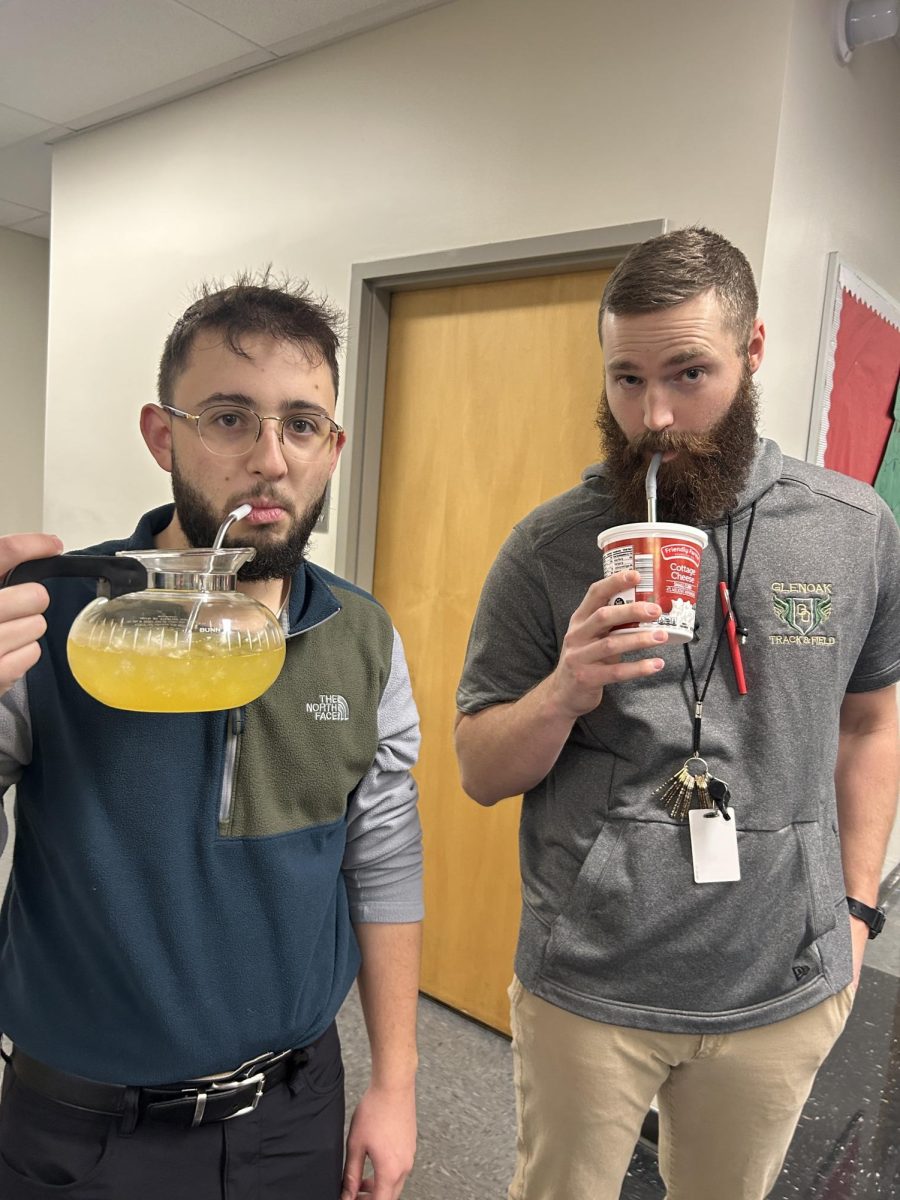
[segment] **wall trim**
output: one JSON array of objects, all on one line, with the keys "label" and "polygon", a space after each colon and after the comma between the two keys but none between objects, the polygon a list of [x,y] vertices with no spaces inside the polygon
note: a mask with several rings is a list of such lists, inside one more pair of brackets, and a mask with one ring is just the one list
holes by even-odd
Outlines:
[{"label": "wall trim", "polygon": [[343,423],[349,439],[342,457],[335,558],[336,572],[370,591],[373,577],[390,304],[393,292],[599,268],[617,263],[633,246],[667,231],[670,222],[662,219],[466,247],[385,260],[352,264],[348,348]]}]

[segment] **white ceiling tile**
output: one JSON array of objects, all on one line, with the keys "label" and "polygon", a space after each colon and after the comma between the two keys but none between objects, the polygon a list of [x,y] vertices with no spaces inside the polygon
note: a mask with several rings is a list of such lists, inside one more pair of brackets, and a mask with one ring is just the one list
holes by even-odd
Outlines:
[{"label": "white ceiling tile", "polygon": [[319,26],[380,6],[383,0],[255,0],[251,5],[244,0],[178,0],[185,6],[264,46],[303,34]]},{"label": "white ceiling tile", "polygon": [[319,46],[376,28],[422,11],[452,2],[452,0],[370,0],[370,2],[353,5],[354,11],[349,11],[342,16],[337,15],[339,11],[352,6],[342,3],[331,6],[323,3],[331,12],[330,18],[311,26],[307,31],[268,45],[269,49],[281,57],[303,53]]},{"label": "white ceiling tile", "polygon": [[50,238],[50,233],[51,221],[50,214],[46,213],[21,223],[16,224],[10,227],[15,231],[29,234],[43,238]]},{"label": "white ceiling tile", "polygon": [[19,0],[6,0],[0,8],[0,103],[38,116],[55,124],[70,124],[74,118],[109,107],[130,96],[146,93],[250,52],[256,48],[245,39],[172,0]]},{"label": "white ceiling tile", "polygon": [[275,50],[281,56],[300,52],[327,41],[371,29],[416,12],[447,3],[452,0],[256,0],[252,5],[243,0],[177,0],[182,4],[261,45]]},{"label": "white ceiling tile", "polygon": [[43,214],[31,208],[10,202],[0,196],[0,226],[11,226],[34,218]]},{"label": "white ceiling tile", "polygon": [[260,49],[206,70],[198,72],[159,88],[140,94],[130,94],[118,102],[103,109],[87,113],[70,121],[71,130],[80,132],[97,125],[131,114],[135,114],[185,96],[201,91],[256,68],[277,62],[278,58],[270,51]]},{"label": "white ceiling tile", "polygon": [[[29,114],[0,104],[0,148],[37,134],[51,127],[51,123]],[[2,26],[2,14],[0,14],[0,26]]]}]

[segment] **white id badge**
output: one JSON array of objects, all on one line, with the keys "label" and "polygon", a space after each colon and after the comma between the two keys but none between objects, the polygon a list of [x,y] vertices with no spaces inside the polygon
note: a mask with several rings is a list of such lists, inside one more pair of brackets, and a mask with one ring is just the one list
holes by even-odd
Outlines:
[{"label": "white id badge", "polygon": [[737,832],[733,808],[728,807],[727,811],[732,820],[726,821],[718,810],[692,809],[689,814],[694,876],[696,883],[728,882],[741,880],[737,841]]}]

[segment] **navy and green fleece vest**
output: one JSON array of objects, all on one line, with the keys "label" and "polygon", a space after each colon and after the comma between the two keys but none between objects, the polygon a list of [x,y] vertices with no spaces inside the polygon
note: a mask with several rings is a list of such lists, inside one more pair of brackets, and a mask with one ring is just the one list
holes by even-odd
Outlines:
[{"label": "navy and green fleece vest", "polygon": [[[241,710],[195,714],[140,714],[116,710],[96,702],[76,684],[68,668],[65,645],[71,621],[93,596],[93,584],[77,580],[53,580],[42,658],[27,676],[34,754],[17,787],[17,835],[12,880],[0,916],[0,1027],[29,1054],[60,1069],[99,1080],[151,1085],[226,1070],[264,1051],[308,1044],[329,1026],[355,977],[359,960],[341,873],[348,799],[371,765],[378,743],[377,710],[390,671],[393,630],[387,614],[365,593],[308,563],[293,577],[286,663],[280,678],[263,696]],[[92,547],[92,554],[147,547],[172,516],[169,506],[146,515],[131,540]],[[346,701],[348,720],[314,720],[316,706],[338,695]]]}]

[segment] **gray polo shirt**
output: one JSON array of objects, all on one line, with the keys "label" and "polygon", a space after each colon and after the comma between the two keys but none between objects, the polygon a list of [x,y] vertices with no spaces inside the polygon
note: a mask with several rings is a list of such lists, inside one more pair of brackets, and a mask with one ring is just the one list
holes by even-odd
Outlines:
[{"label": "gray polo shirt", "polygon": [[[840,707],[845,694],[884,688],[900,678],[900,532],[890,511],[869,486],[782,455],[775,443],[762,439],[749,481],[733,515],[734,561],[740,554],[753,502],[757,508],[735,606],[750,632],[743,654],[750,693],[738,696],[726,646],[719,653],[704,706],[702,753],[712,773],[729,782],[737,821],[742,880],[732,883],[694,884],[688,826],[672,820],[652,792],[683,765],[691,750],[693,693],[682,647],[664,648],[665,670],[645,680],[606,687],[600,706],[577,721],[551,773],[525,796],[519,833],[524,903],[515,970],[529,991],[572,1012],[611,1023],[665,1031],[716,1033],[762,1025],[801,1012],[846,986],[851,977],[851,949],[837,825],[834,778]],[[600,465],[587,470],[579,486],[539,507],[512,530],[488,576],[476,616],[456,702],[464,714],[517,699],[554,670],[571,614],[602,571],[596,534],[620,522]],[[717,583],[727,578],[725,521],[709,528],[697,607],[701,638],[691,651],[698,679],[705,680],[720,624]]]}]

